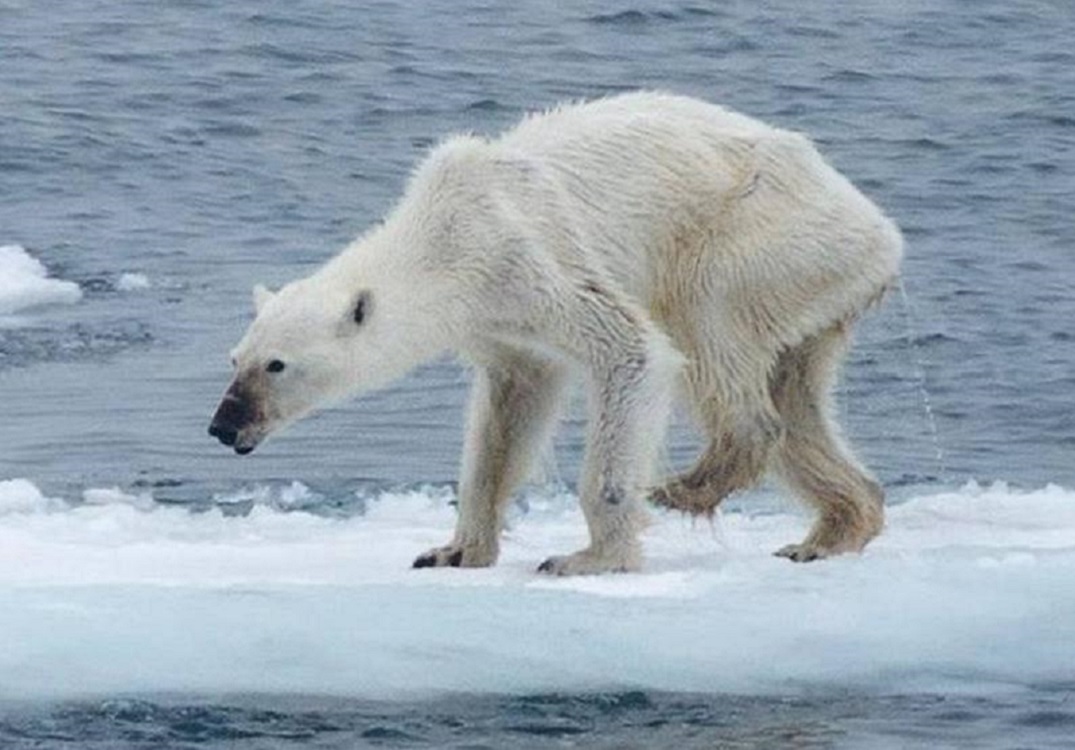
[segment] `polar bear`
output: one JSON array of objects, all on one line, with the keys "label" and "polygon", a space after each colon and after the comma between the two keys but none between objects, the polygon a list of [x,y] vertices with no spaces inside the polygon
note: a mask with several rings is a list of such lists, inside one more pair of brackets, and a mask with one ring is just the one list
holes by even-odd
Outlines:
[{"label": "polar bear", "polygon": [[[770,468],[817,512],[807,538],[775,553],[799,562],[860,549],[883,527],[883,489],[851,455],[829,413],[829,392],[854,322],[896,279],[903,250],[899,230],[874,204],[824,161],[807,138],[700,100],[644,91],[563,107],[530,117],[498,139],[456,136],[436,148],[412,176],[403,198],[386,219],[310,276],[274,292],[255,288],[256,319],[231,355],[236,374],[211,422],[210,435],[246,454],[270,433],[328,401],[384,384],[420,363],[453,351],[474,365],[474,379],[459,489],[458,524],[451,542],[417,557],[414,566],[491,566],[496,560],[506,504],[552,430],[570,375],[581,374],[588,385],[590,410],[585,463],[578,490],[591,540],[586,549],[545,560],[538,570],[557,575],[637,570],[641,564],[640,527],[645,501],[695,514],[711,514],[728,494],[751,485]],[[668,412],[675,397],[682,397],[708,441],[694,468],[658,486],[654,472]]]}]

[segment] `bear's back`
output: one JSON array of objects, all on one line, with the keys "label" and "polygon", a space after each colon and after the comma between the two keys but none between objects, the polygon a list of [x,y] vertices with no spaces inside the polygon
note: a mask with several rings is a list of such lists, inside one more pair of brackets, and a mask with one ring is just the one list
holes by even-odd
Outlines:
[{"label": "bear's back", "polygon": [[564,219],[570,223],[576,235],[602,256],[599,260],[620,284],[638,298],[647,298],[655,267],[689,235],[709,233],[724,214],[722,207],[730,197],[749,189],[757,169],[759,153],[778,147],[801,165],[807,163],[813,148],[808,140],[795,133],[774,128],[752,118],[703,101],[670,94],[638,92],[562,107],[529,117],[492,144],[539,166],[566,195]]},{"label": "bear's back", "polygon": [[653,141],[654,134],[675,135],[681,138],[714,137],[754,139],[776,136],[780,131],[758,120],[707,102],[679,95],[651,92],[636,92],[587,102],[564,105],[548,111],[529,116],[500,139],[501,144],[535,155],[554,156],[558,150],[610,145],[618,141],[635,145]]},{"label": "bear's back", "polygon": [[674,230],[666,222],[675,218],[707,223],[720,203],[749,185],[764,154],[780,152],[781,170],[817,170],[816,153],[808,139],[794,132],[782,130],[720,106],[682,96],[648,92],[639,92],[563,107],[532,116],[494,142],[493,146],[530,161],[554,175],[558,184],[572,196],[571,206],[592,208],[582,220],[583,226],[610,220],[620,225],[634,223],[631,239],[638,241],[644,235]]}]

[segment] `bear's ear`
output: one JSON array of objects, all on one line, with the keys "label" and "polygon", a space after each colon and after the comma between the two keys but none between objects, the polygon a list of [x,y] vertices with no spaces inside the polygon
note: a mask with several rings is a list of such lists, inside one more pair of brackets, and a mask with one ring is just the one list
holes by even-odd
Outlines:
[{"label": "bear's ear", "polygon": [[253,300],[256,312],[259,313],[265,305],[271,300],[274,295],[268,288],[261,284],[256,284],[253,289]]}]

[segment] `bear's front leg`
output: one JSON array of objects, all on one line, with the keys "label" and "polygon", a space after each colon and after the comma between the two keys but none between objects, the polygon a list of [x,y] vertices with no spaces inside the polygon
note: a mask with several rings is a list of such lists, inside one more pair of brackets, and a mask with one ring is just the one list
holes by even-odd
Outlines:
[{"label": "bear's front leg", "polygon": [[541,448],[553,424],[565,380],[563,366],[507,347],[497,346],[484,354],[476,370],[472,391],[459,494],[459,513],[454,538],[449,544],[428,551],[414,561],[414,567],[486,567],[496,563],[505,509],[513,491],[526,476],[533,457]]},{"label": "bear's front leg", "polygon": [[591,537],[589,547],[569,555],[551,557],[541,564],[538,571],[558,576],[636,571],[641,567],[642,555],[638,534],[644,521],[643,501],[650,481],[670,405],[672,380],[681,358],[664,336],[632,309],[612,308],[609,297],[604,294],[590,310],[596,318],[589,329],[591,388],[591,407],[584,474],[580,487],[580,499]]},{"label": "bear's front leg", "polygon": [[591,538],[590,546],[571,554],[550,557],[540,564],[538,572],[559,576],[565,576],[633,572],[641,569],[642,551],[638,536],[645,519],[639,491],[630,492],[607,485],[604,491],[583,490],[580,495]]}]

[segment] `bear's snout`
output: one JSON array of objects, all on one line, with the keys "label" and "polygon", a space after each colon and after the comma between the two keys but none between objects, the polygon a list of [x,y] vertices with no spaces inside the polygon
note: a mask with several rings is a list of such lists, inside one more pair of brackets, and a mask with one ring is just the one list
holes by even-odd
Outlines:
[{"label": "bear's snout", "polygon": [[233,392],[233,388],[225,395],[212,419],[208,431],[209,435],[219,440],[223,445],[234,448],[237,453],[244,454],[251,452],[255,446],[247,440],[240,440],[240,434],[257,422],[255,412],[248,399]]},{"label": "bear's snout", "polygon": [[220,442],[226,446],[233,446],[237,440],[238,436],[238,431],[230,426],[223,425],[215,421],[211,423],[208,431],[210,436],[217,438]]}]

